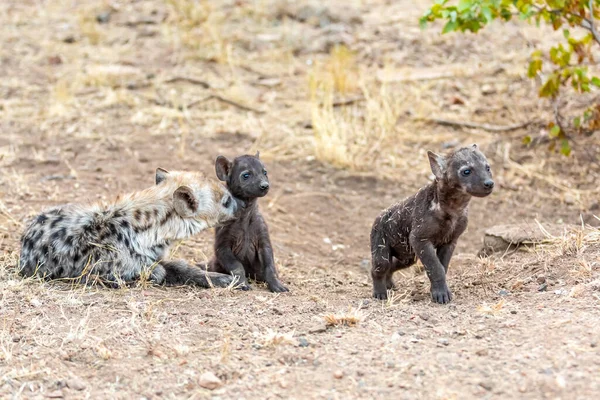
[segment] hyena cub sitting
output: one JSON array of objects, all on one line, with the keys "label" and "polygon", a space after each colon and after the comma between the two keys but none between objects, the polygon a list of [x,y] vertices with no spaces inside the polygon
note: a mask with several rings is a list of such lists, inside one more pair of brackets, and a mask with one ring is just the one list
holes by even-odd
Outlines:
[{"label": "hyena cub sitting", "polygon": [[485,157],[475,144],[469,147],[462,148],[445,157],[428,151],[429,162],[436,180],[407,199],[384,210],[374,222],[371,233],[373,296],[378,299],[387,299],[387,289],[394,289],[392,276],[395,271],[414,265],[417,256],[423,264],[431,283],[431,293],[433,301],[440,303],[447,303],[453,298],[446,282],[446,275],[449,263],[459,237],[466,230],[468,219],[468,207],[471,196],[484,197],[490,194],[494,188],[490,167]]},{"label": "hyena cub sitting", "polygon": [[174,285],[195,284],[204,287],[216,286],[225,287],[233,281],[233,277],[223,274],[211,273],[189,266],[185,262],[167,260],[172,241],[188,238],[205,229],[218,225],[235,217],[240,205],[223,185],[215,180],[209,180],[200,174],[188,172],[170,172],[159,168],[156,172],[155,185],[150,188],[124,196],[109,206],[94,205],[90,206],[67,205],[50,209],[37,216],[26,229],[21,241],[20,273],[24,276],[38,276],[48,279],[74,278],[86,283],[96,279],[111,284],[120,284],[137,280],[144,271],[148,273],[154,283]]},{"label": "hyena cub sitting", "polygon": [[236,276],[239,281],[241,290],[249,290],[246,277],[267,283],[269,289],[273,292],[285,292],[289,290],[280,282],[276,268],[267,225],[258,208],[257,199],[266,195],[269,189],[269,182],[266,169],[261,161],[257,152],[255,156],[245,155],[235,158],[232,162],[222,155],[218,157],[215,164],[217,177],[222,181],[226,182],[229,190],[235,197],[242,200],[246,205],[238,218],[216,229],[214,249],[216,254],[208,266],[209,270],[217,272],[230,273]]}]

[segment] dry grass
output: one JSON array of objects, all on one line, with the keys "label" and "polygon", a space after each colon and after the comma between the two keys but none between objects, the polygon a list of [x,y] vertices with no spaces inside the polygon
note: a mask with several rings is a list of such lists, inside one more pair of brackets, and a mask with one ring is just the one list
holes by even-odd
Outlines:
[{"label": "dry grass", "polygon": [[349,311],[335,314],[327,314],[323,316],[327,325],[330,326],[348,326],[352,327],[357,325],[364,321],[367,316],[367,314],[363,311],[359,308],[350,308]]}]

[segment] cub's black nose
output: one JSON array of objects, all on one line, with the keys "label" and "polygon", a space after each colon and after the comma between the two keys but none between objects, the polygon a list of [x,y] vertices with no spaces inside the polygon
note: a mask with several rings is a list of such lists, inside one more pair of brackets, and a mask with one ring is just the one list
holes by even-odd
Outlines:
[{"label": "cub's black nose", "polygon": [[494,186],[494,181],[490,179],[489,179],[484,182],[484,184],[485,188],[490,189],[492,189]]},{"label": "cub's black nose", "polygon": [[262,182],[259,187],[260,187],[261,190],[265,190],[269,189],[269,183],[267,182]]}]

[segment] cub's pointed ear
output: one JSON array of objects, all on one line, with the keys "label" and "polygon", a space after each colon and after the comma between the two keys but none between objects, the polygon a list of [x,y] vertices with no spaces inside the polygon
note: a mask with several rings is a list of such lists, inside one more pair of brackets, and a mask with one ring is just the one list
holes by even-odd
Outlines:
[{"label": "cub's pointed ear", "polygon": [[228,178],[231,171],[232,164],[233,163],[226,158],[227,157],[222,156],[218,156],[216,160],[215,165],[216,174],[219,180],[225,182]]},{"label": "cub's pointed ear", "polygon": [[194,216],[197,212],[200,205],[199,200],[192,190],[189,186],[181,186],[174,191],[173,197],[174,207],[177,214],[184,218],[188,218]]},{"label": "cub's pointed ear", "polygon": [[169,173],[168,171],[160,167],[156,169],[155,182],[157,185],[164,181]]},{"label": "cub's pointed ear", "polygon": [[476,144],[472,144],[471,148],[472,146],[472,150],[473,148],[474,150],[478,149],[478,145]]},{"label": "cub's pointed ear", "polygon": [[446,163],[444,157],[435,153],[429,151],[427,152],[430,164],[431,169],[433,173],[437,180],[442,180],[446,169]]},{"label": "cub's pointed ear", "polygon": [[260,158],[260,151],[259,153],[258,149],[255,155],[256,158]]}]

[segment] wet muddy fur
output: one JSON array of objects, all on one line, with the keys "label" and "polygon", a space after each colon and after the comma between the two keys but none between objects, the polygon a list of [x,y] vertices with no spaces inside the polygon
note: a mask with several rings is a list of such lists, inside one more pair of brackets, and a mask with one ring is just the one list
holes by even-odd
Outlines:
[{"label": "wet muddy fur", "polygon": [[431,295],[434,302],[447,304],[452,298],[446,279],[449,263],[459,237],[465,231],[468,221],[468,207],[471,197],[485,197],[491,193],[494,185],[489,164],[475,144],[458,150],[444,157],[428,151],[428,156],[435,181],[422,189],[416,194],[384,210],[375,220],[371,233],[373,296],[378,299],[387,299],[387,291],[395,288],[392,276],[395,271],[412,266],[419,258],[423,264],[431,283]]}]

